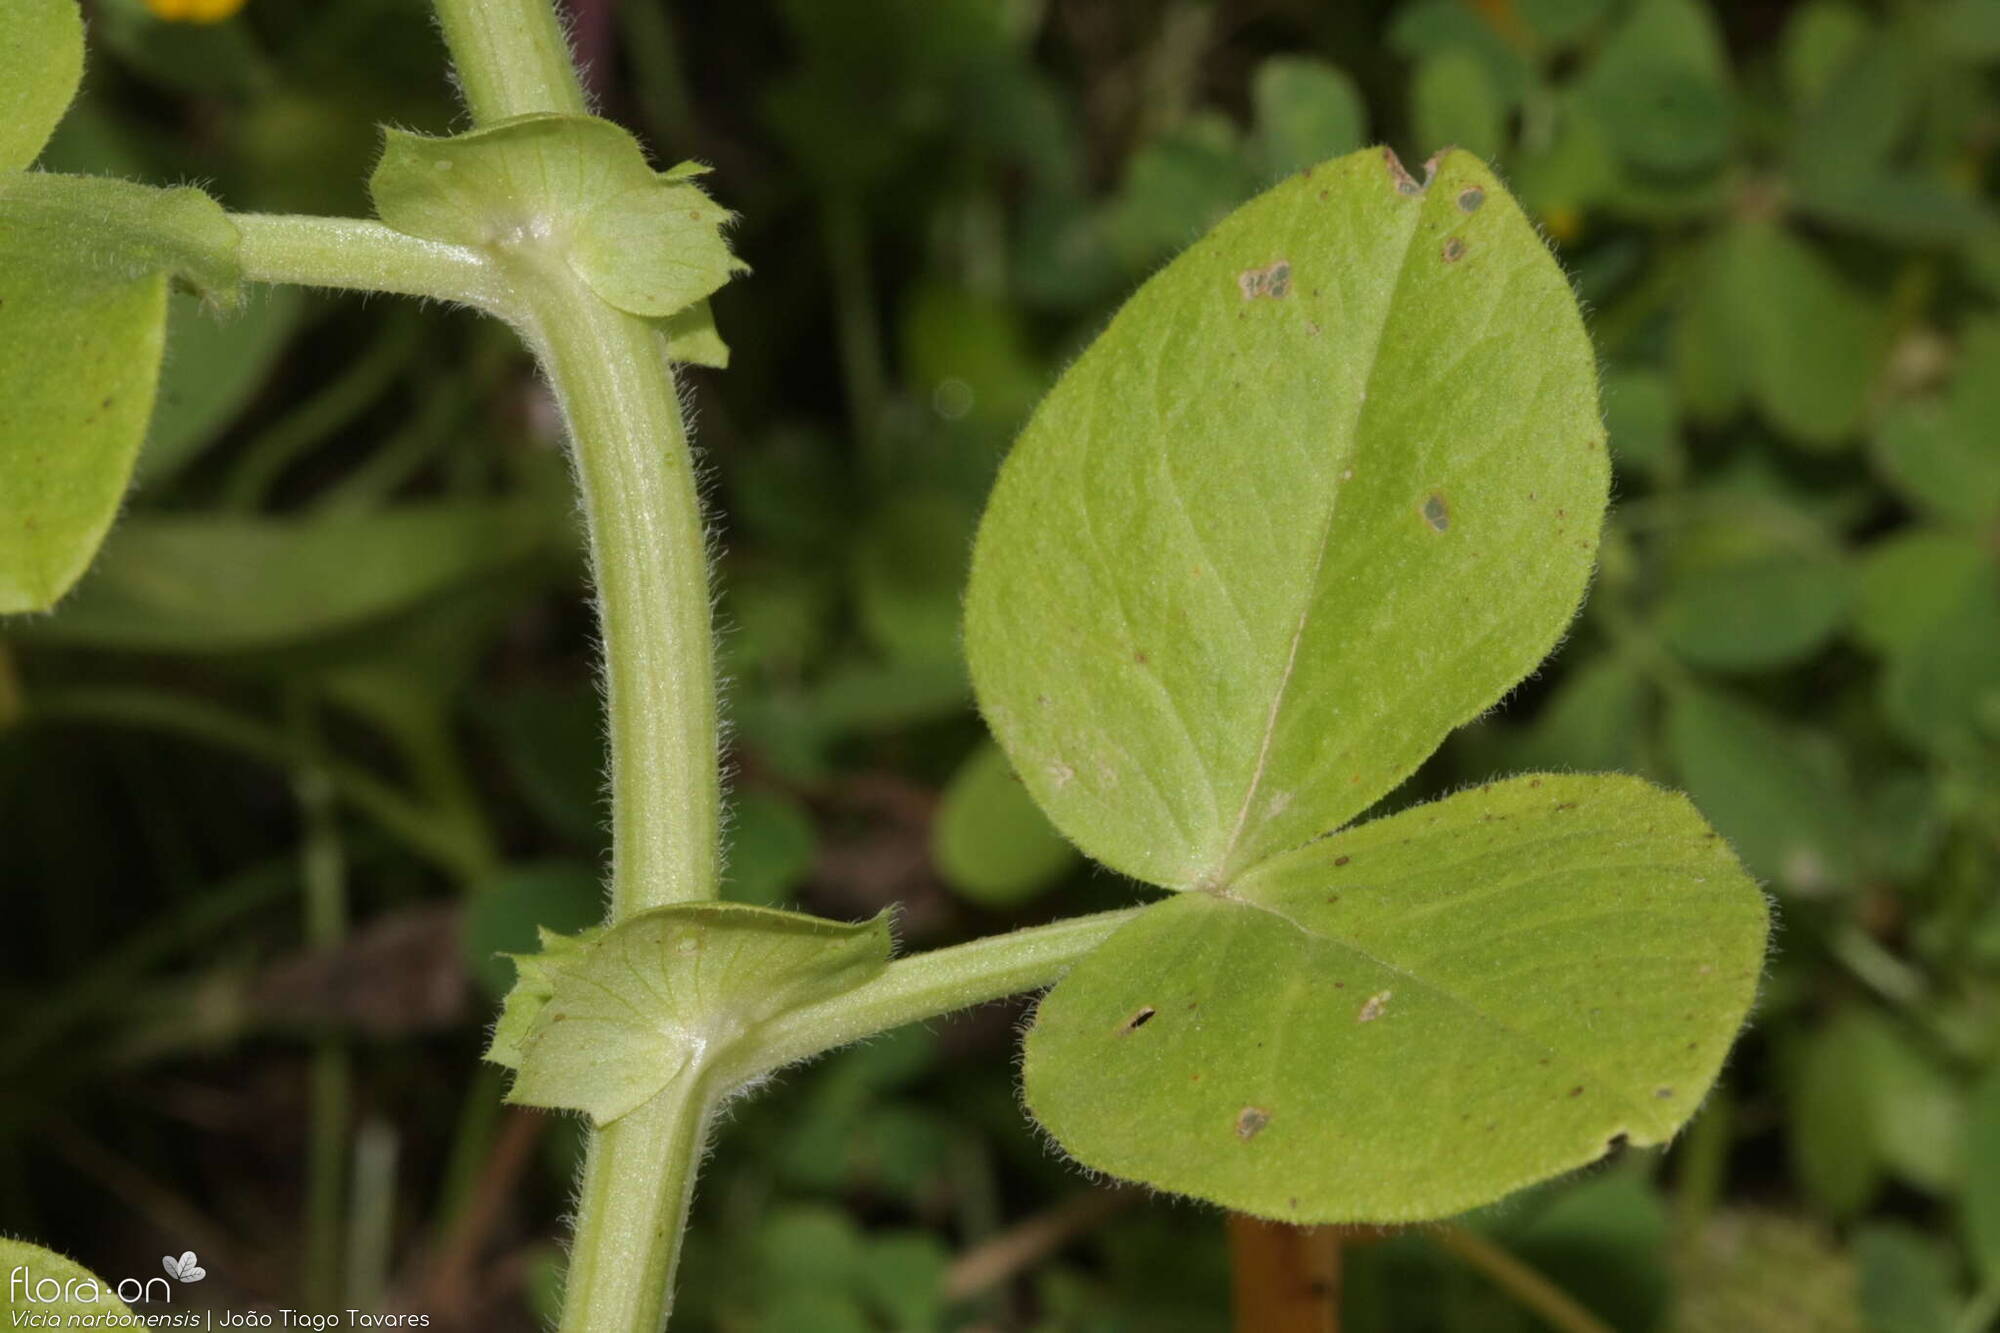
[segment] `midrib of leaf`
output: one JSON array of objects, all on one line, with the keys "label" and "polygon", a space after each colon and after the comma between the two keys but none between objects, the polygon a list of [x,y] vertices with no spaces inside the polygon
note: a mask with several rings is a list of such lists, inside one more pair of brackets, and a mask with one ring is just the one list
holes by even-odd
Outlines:
[{"label": "midrib of leaf", "polygon": [[1218,901],[1265,913],[1309,938],[1315,945],[1339,949],[1404,979],[1415,988],[1434,994],[1481,1022],[1507,1034],[1522,1044],[1562,1060],[1627,1109],[1647,1134],[1655,1133],[1647,1105],[1624,1090],[1620,1083],[1589,1062],[1503,1020],[1450,988],[1349,941],[1306,926],[1279,908],[1225,889],[1209,895]]},{"label": "midrib of leaf", "polygon": [[[1268,765],[1277,725],[1295,671],[1298,652],[1320,589],[1320,583],[1342,491],[1349,482],[1341,480],[1340,469],[1359,452],[1364,419],[1368,413],[1386,331],[1393,318],[1411,268],[1415,234],[1422,219],[1430,182],[1428,178],[1410,213],[1392,288],[1367,345],[1368,364],[1347,436],[1347,448],[1334,465],[1334,480],[1316,541],[1314,561],[1289,642],[1286,659],[1274,689],[1260,739],[1257,757],[1228,839],[1210,870],[1198,878],[1195,887],[1221,893],[1230,882],[1232,859],[1246,829],[1250,811],[1261,788]],[[1393,172],[1388,188],[1396,189]]]}]

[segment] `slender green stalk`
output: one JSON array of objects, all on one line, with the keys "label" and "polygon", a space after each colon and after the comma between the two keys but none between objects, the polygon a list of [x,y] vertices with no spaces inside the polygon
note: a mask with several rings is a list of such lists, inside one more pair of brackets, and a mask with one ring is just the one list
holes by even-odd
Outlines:
[{"label": "slender green stalk", "polygon": [[582,114],[587,110],[580,84],[575,76],[568,46],[550,0],[436,0],[435,8],[456,69],[461,93],[475,121],[481,124],[510,117],[541,113]]},{"label": "slender green stalk", "polygon": [[724,1086],[735,1086],[812,1056],[912,1022],[1048,985],[1143,909],[1136,907],[1081,916],[916,955],[895,962],[876,980],[828,1001],[791,1012],[764,1026],[746,1063],[717,1070]]},{"label": "slender green stalk", "polygon": [[233,214],[241,239],[240,255],[245,277],[249,280],[362,291],[403,294],[460,303],[499,313],[504,309],[506,293],[489,258],[475,249],[412,237],[374,221],[293,215]]}]

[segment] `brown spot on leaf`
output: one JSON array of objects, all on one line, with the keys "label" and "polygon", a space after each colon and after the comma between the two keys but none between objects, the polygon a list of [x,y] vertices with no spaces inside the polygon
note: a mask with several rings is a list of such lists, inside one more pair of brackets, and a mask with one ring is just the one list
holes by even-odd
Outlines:
[{"label": "brown spot on leaf", "polygon": [[1357,1015],[1357,1023],[1366,1023],[1374,1021],[1382,1016],[1394,992],[1386,990],[1370,996]]},{"label": "brown spot on leaf", "polygon": [[1569,1091],[1568,1096],[1572,1098],[1580,1097],[1583,1093],[1585,1089],[1580,1085],[1576,1085]]},{"label": "brown spot on leaf", "polygon": [[1267,1126],[1271,1118],[1271,1113],[1266,1109],[1254,1106],[1245,1106],[1237,1115],[1235,1123],[1235,1132],[1240,1140],[1248,1141],[1253,1138]]},{"label": "brown spot on leaf", "polygon": [[1118,1035],[1125,1035],[1142,1027],[1156,1015],[1157,1011],[1153,1006],[1144,1006],[1135,1012],[1121,1024],[1118,1030]]},{"label": "brown spot on leaf", "polygon": [[1457,204],[1461,211],[1468,213],[1474,212],[1483,204],[1485,197],[1483,189],[1477,186],[1469,186],[1460,193],[1457,198]]},{"label": "brown spot on leaf", "polygon": [[1436,531],[1441,533],[1447,531],[1450,525],[1450,511],[1448,503],[1442,492],[1433,492],[1422,502],[1421,511],[1424,521]]},{"label": "brown spot on leaf", "polygon": [[1260,298],[1283,299],[1290,291],[1291,267],[1288,260],[1280,259],[1262,268],[1247,269],[1238,274],[1238,285],[1245,302]]},{"label": "brown spot on leaf", "polygon": [[1335,858],[1333,862],[1334,866],[1338,867],[1347,865],[1351,861],[1351,857],[1347,855],[1342,855]]},{"label": "brown spot on leaf", "polygon": [[1448,263],[1456,262],[1463,257],[1466,251],[1466,245],[1462,238],[1456,237],[1451,237],[1444,242],[1441,253],[1444,261]]}]

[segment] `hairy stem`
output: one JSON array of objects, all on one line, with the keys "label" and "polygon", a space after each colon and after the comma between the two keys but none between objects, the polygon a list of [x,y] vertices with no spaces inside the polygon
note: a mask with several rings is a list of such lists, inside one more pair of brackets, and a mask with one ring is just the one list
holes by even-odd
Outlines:
[{"label": "hairy stem", "polygon": [[240,257],[245,277],[253,281],[411,295],[465,304],[491,311],[503,310],[506,294],[488,257],[475,249],[412,237],[375,221],[298,215],[236,214],[230,216],[240,235]]},{"label": "hairy stem", "polygon": [[587,108],[564,35],[550,0],[436,0],[435,8],[457,72],[461,93],[475,121],[481,124],[510,117],[540,113],[583,114]]},{"label": "hairy stem", "polygon": [[[567,423],[588,530],[601,629],[611,762],[614,848],[610,916],[614,922],[649,907],[713,897],[718,887],[719,761],[705,541],[688,442],[662,337],[653,325],[606,305],[563,264],[524,254],[505,266],[508,315],[522,330],[556,391]],[[561,1327],[578,1333],[646,1333],[666,1323],[683,1230],[712,1103],[698,1070],[692,1070],[654,1100],[593,1136],[585,1167]],[[582,113],[585,103],[549,0],[437,0],[437,11],[475,121],[536,113]]]},{"label": "hairy stem", "polygon": [[832,999],[785,1014],[764,1026],[744,1063],[717,1070],[723,1087],[740,1085],[798,1061],[910,1023],[1049,985],[1141,910],[1135,907],[1070,918],[896,960],[878,979]]},{"label": "hairy stem", "polygon": [[613,851],[611,918],[616,921],[646,908],[716,896],[719,867],[719,768],[706,550],[692,462],[662,337],[653,325],[604,304],[564,267],[551,263],[523,283],[524,329],[557,392],[569,429],[589,535],[599,605],[610,749]]}]

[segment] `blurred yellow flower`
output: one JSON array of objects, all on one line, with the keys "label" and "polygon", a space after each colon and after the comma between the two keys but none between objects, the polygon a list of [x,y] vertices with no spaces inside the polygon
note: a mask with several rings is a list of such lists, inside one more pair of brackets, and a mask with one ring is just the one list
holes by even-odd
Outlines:
[{"label": "blurred yellow flower", "polygon": [[1548,235],[1558,243],[1566,243],[1575,239],[1582,231],[1582,216],[1578,209],[1566,206],[1556,206],[1544,210],[1541,216],[1542,225]]},{"label": "blurred yellow flower", "polygon": [[157,17],[165,21],[195,23],[216,23],[230,18],[243,8],[245,0],[145,0],[146,7]]}]

